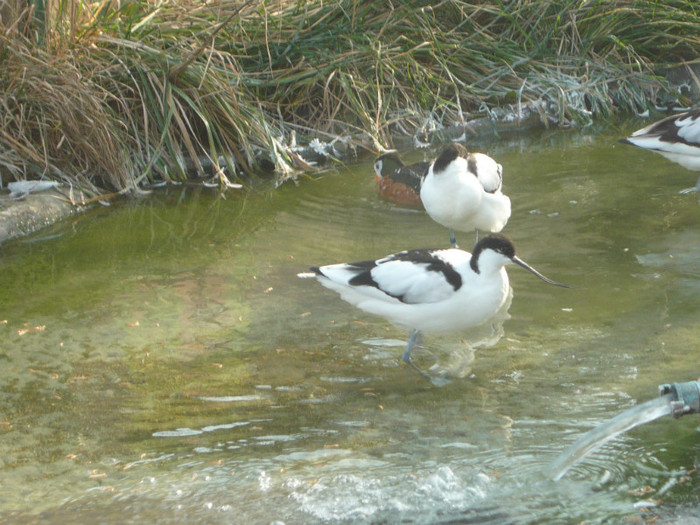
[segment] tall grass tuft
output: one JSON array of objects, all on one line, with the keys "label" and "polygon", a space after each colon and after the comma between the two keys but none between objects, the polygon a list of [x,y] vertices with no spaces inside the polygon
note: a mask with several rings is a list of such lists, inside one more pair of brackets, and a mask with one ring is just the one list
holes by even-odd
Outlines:
[{"label": "tall grass tuft", "polygon": [[294,139],[349,137],[371,150],[392,146],[396,134],[420,134],[489,114],[500,106],[540,103],[547,125],[577,126],[624,111],[639,110],[658,100],[677,97],[661,74],[664,69],[694,66],[700,55],[700,10],[694,1],[668,0],[500,0],[468,2],[458,0],[390,2],[375,0],[234,0],[133,2],[64,0],[36,0],[28,7],[19,0],[7,0],[0,10],[0,173],[2,182],[27,177],[45,177],[70,181],[93,193],[135,191],[153,181],[212,177],[224,186],[271,160],[282,179],[310,166],[292,145]]}]

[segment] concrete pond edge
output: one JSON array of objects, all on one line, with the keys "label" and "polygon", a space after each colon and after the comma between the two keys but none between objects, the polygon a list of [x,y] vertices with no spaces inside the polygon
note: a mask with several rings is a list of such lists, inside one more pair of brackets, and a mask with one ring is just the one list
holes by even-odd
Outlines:
[{"label": "concrete pond edge", "polygon": [[49,190],[41,193],[30,193],[20,200],[11,199],[9,194],[0,195],[0,243],[12,239],[29,235],[54,224],[59,221],[84,210],[85,206],[77,206],[69,201],[59,190]]}]

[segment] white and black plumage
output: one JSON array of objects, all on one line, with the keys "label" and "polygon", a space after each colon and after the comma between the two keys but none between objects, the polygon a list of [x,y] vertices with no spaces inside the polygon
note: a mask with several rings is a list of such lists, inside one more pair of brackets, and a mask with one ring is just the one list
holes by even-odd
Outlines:
[{"label": "white and black plumage", "polygon": [[478,326],[491,318],[501,307],[508,296],[509,282],[504,266],[510,263],[518,264],[550,284],[566,286],[545,277],[516,256],[513,244],[506,236],[491,233],[475,245],[473,254],[459,249],[424,249],[405,251],[376,260],[311,267],[312,273],[299,274],[300,277],[315,277],[324,286],[339,293],[342,299],[367,312],[384,317],[394,324],[412,330],[410,339],[402,357],[403,362],[410,363],[410,353],[419,332],[449,332]]},{"label": "white and black plumage", "polygon": [[[619,141],[623,143],[629,144],[658,153],[670,160],[692,171],[700,171],[700,108],[695,108],[685,112],[670,116],[634,132],[631,136]],[[683,191],[700,191],[700,178],[696,186]]]},{"label": "white and black plumage", "polygon": [[504,228],[511,214],[511,203],[509,198],[502,193],[502,166],[487,155],[480,153],[470,153],[460,144],[454,143],[447,146],[431,165],[421,187],[420,196],[424,207],[432,219],[450,229],[450,241],[453,247],[457,247],[453,230],[466,231],[476,230],[478,239],[478,231],[499,232]]}]

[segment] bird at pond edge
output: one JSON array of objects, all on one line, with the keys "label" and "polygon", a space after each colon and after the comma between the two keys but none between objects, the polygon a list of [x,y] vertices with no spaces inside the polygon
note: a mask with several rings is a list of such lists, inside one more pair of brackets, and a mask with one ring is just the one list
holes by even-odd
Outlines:
[{"label": "bird at pond edge", "polygon": [[413,367],[424,377],[434,382],[428,375],[411,362],[411,352],[421,332],[449,332],[475,327],[487,321],[498,312],[506,300],[510,289],[505,265],[515,263],[551,285],[569,287],[547,278],[515,255],[515,249],[511,240],[500,234],[491,234],[478,241],[471,253],[456,248],[411,250],[389,255],[380,259],[330,265],[310,268],[310,272],[297,274],[303,278],[315,278],[324,286],[340,294],[342,299],[366,312],[383,317],[393,324],[410,330],[411,334],[401,360]]},{"label": "bird at pond edge", "polygon": [[[700,171],[700,106],[685,112],[667,117],[636,131],[629,137],[620,139],[621,143],[629,144],[658,153],[668,159],[692,171]],[[695,186],[681,191],[681,193],[700,192],[700,177]]]},{"label": "bird at pond edge", "polygon": [[474,231],[478,241],[478,230],[489,232],[500,232],[506,224],[511,214],[511,203],[509,197],[502,193],[502,166],[489,156],[482,153],[469,153],[461,144],[453,143],[446,147],[431,165],[421,186],[420,195],[425,210],[433,220],[450,229],[450,241],[453,248],[457,247],[454,231]]},{"label": "bird at pond edge", "polygon": [[392,202],[414,206],[421,206],[420,191],[421,184],[427,173],[430,163],[425,161],[407,165],[403,163],[396,152],[388,152],[377,157],[374,163],[375,179],[379,195]]}]

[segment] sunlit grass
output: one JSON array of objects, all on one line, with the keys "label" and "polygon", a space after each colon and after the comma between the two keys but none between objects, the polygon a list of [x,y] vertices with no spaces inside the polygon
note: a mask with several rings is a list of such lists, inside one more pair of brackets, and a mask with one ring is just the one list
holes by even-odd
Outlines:
[{"label": "sunlit grass", "polygon": [[617,112],[642,109],[652,101],[676,98],[660,75],[661,69],[686,65],[700,56],[700,10],[694,2],[641,0],[587,1],[502,0],[498,1],[388,2],[376,0],[286,1],[138,2],[51,0],[2,12],[0,31],[0,173],[4,182],[28,176],[68,180],[93,193],[136,190],[148,182],[204,177],[231,183],[270,160],[282,179],[310,165],[290,147],[295,137],[304,143],[315,137],[325,140],[348,135],[356,145],[372,150],[392,146],[396,134],[413,134],[486,115],[495,107],[541,102],[549,125],[582,125]]}]

